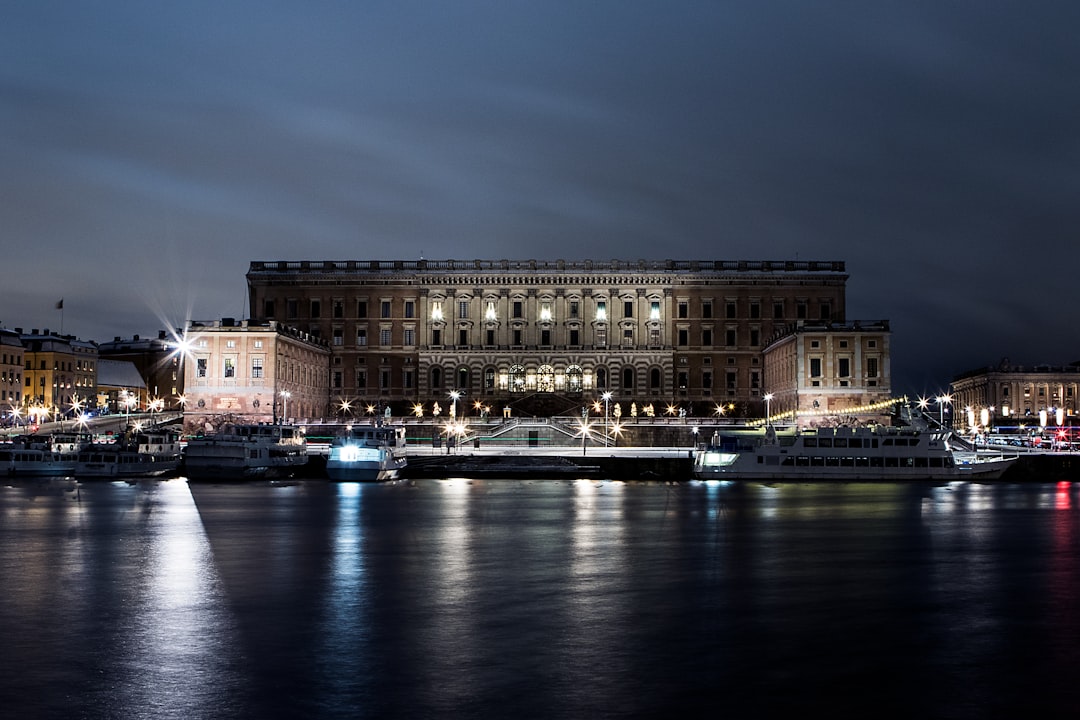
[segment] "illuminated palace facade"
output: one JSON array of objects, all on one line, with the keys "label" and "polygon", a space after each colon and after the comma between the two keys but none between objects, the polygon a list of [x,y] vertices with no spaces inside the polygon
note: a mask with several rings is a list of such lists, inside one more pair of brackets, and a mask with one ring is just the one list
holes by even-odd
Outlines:
[{"label": "illuminated palace facade", "polygon": [[1004,359],[998,366],[981,368],[962,373],[953,379],[950,387],[951,403],[955,410],[956,424],[969,430],[978,431],[989,425],[1008,425],[1014,422],[1032,425],[1034,419],[1045,424],[1059,424],[1059,411],[1061,422],[1076,424],[1077,399],[1080,394],[1080,362],[1062,366],[1039,365],[1031,366],[1013,365]]},{"label": "illuminated palace facade", "polygon": [[415,261],[252,261],[247,276],[252,321],[276,321],[326,341],[331,351],[328,404],[360,402],[445,404],[449,391],[463,392],[470,406],[478,402],[494,409],[510,406],[540,414],[568,412],[608,391],[623,406],[672,403],[707,414],[719,403],[745,413],[762,409],[764,346],[781,328],[803,321],[844,322],[846,273],[843,261],[610,261],[421,260]]}]

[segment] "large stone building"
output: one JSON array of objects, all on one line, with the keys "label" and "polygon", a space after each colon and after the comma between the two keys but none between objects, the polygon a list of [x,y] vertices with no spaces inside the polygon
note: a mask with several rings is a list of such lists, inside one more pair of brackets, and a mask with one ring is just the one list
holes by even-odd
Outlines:
[{"label": "large stone building", "polygon": [[23,386],[23,358],[24,350],[20,336],[17,332],[6,329],[0,329],[0,425],[13,421],[16,416],[11,415],[14,410],[21,416],[22,408]]},{"label": "large stone building", "polygon": [[328,374],[330,351],[326,343],[303,332],[272,321],[263,323],[224,319],[207,323],[191,322],[185,332],[184,424],[186,431],[193,432],[219,426],[222,422],[267,423],[290,419],[322,418],[328,414]]},{"label": "large stone building", "polygon": [[764,350],[764,381],[770,395],[769,413],[779,420],[797,419],[799,425],[811,425],[817,422],[832,424],[838,418],[866,421],[893,411],[890,354],[890,329],[887,321],[871,322],[828,323],[800,321],[780,330]]},{"label": "large stone building", "polygon": [[537,414],[565,413],[606,391],[623,404],[673,403],[693,413],[711,414],[717,404],[732,406],[737,414],[760,413],[764,408],[763,350],[771,337],[801,321],[844,323],[846,274],[843,261],[605,261],[422,260],[416,261],[372,261],[252,262],[247,275],[251,316],[255,322],[277,321],[324,340],[330,345],[330,403],[382,401],[403,414],[414,403],[445,402],[449,391],[465,392],[467,402]]},{"label": "large stone building", "polygon": [[72,336],[62,336],[47,330],[40,331],[33,330],[28,334],[23,334],[20,339],[24,349],[24,391],[22,400],[26,414],[41,417],[48,415],[56,416],[71,412],[76,406],[87,407],[94,405],[96,394],[96,378],[97,346],[91,342],[78,340]]},{"label": "large stone building", "polygon": [[1077,400],[1080,390],[1080,362],[1062,366],[1039,365],[1031,366],[1012,365],[1006,358],[998,366],[980,368],[960,374],[951,381],[949,402],[954,410],[955,424],[965,430],[978,432],[989,426],[1008,426],[1022,423],[1029,427],[1042,421],[1050,425],[1058,425],[1059,413],[1062,424],[1076,424]]}]

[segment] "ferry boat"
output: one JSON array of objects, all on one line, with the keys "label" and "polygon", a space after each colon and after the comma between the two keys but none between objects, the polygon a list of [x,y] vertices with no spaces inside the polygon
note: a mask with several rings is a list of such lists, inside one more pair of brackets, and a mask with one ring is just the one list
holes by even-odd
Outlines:
[{"label": "ferry boat", "polygon": [[693,477],[701,479],[838,480],[991,480],[999,478],[1018,457],[1000,452],[965,451],[948,430],[921,430],[883,427],[867,428],[838,427],[804,431],[779,432],[771,426],[765,430],[714,434],[709,444],[694,453]]},{"label": "ferry boat", "polygon": [[290,425],[262,424],[230,424],[222,427],[217,433],[197,436],[188,440],[184,453],[183,464],[187,477],[194,480],[207,479],[236,480],[263,477],[279,477],[289,475],[308,461],[306,441],[303,431],[298,427]]},{"label": "ferry boat", "polygon": [[78,453],[74,476],[81,478],[159,477],[178,470],[182,459],[178,432],[162,430],[137,433],[132,442],[96,443],[84,446]]},{"label": "ferry boat", "polygon": [[0,444],[0,473],[9,477],[66,477],[74,475],[76,464],[76,454],[53,449],[53,444],[50,438],[25,438],[18,438],[12,442]]},{"label": "ferry boat", "polygon": [[407,465],[405,427],[377,424],[373,425],[355,425],[347,427],[331,443],[326,464],[326,472],[329,479],[341,481],[376,481],[397,479],[399,472]]}]

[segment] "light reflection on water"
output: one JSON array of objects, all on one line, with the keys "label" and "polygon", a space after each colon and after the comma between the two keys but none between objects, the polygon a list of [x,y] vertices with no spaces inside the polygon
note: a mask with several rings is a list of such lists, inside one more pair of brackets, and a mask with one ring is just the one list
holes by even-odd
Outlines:
[{"label": "light reflection on water", "polygon": [[889,710],[904,716],[1005,717],[1014,709],[1048,718],[1080,701],[1072,679],[1080,669],[1080,531],[1076,486],[1061,483],[1028,486],[861,484],[632,483],[580,481],[450,481],[378,484],[308,482],[201,485],[175,481],[85,484],[34,482],[0,487],[0,638],[0,706],[20,717],[597,717],[779,714],[826,708],[838,713]]}]

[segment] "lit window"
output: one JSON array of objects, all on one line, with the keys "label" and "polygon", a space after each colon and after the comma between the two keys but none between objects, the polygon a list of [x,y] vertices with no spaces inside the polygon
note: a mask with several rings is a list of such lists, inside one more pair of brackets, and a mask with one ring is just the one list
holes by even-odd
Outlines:
[{"label": "lit window", "polygon": [[431,315],[432,320],[439,321],[443,320],[443,312],[442,305],[441,301],[434,301],[432,306]]},{"label": "lit window", "polygon": [[550,303],[544,302],[541,307],[540,318],[541,322],[550,322],[552,318]]},{"label": "lit window", "polygon": [[497,319],[494,302],[489,300],[485,314],[485,319],[488,321],[494,321]]},{"label": "lit window", "polygon": [[660,301],[652,301],[650,307],[650,320],[660,320]]},{"label": "lit window", "polygon": [[607,318],[606,309],[606,301],[598,301],[596,311],[596,321],[600,322],[604,322]]}]

